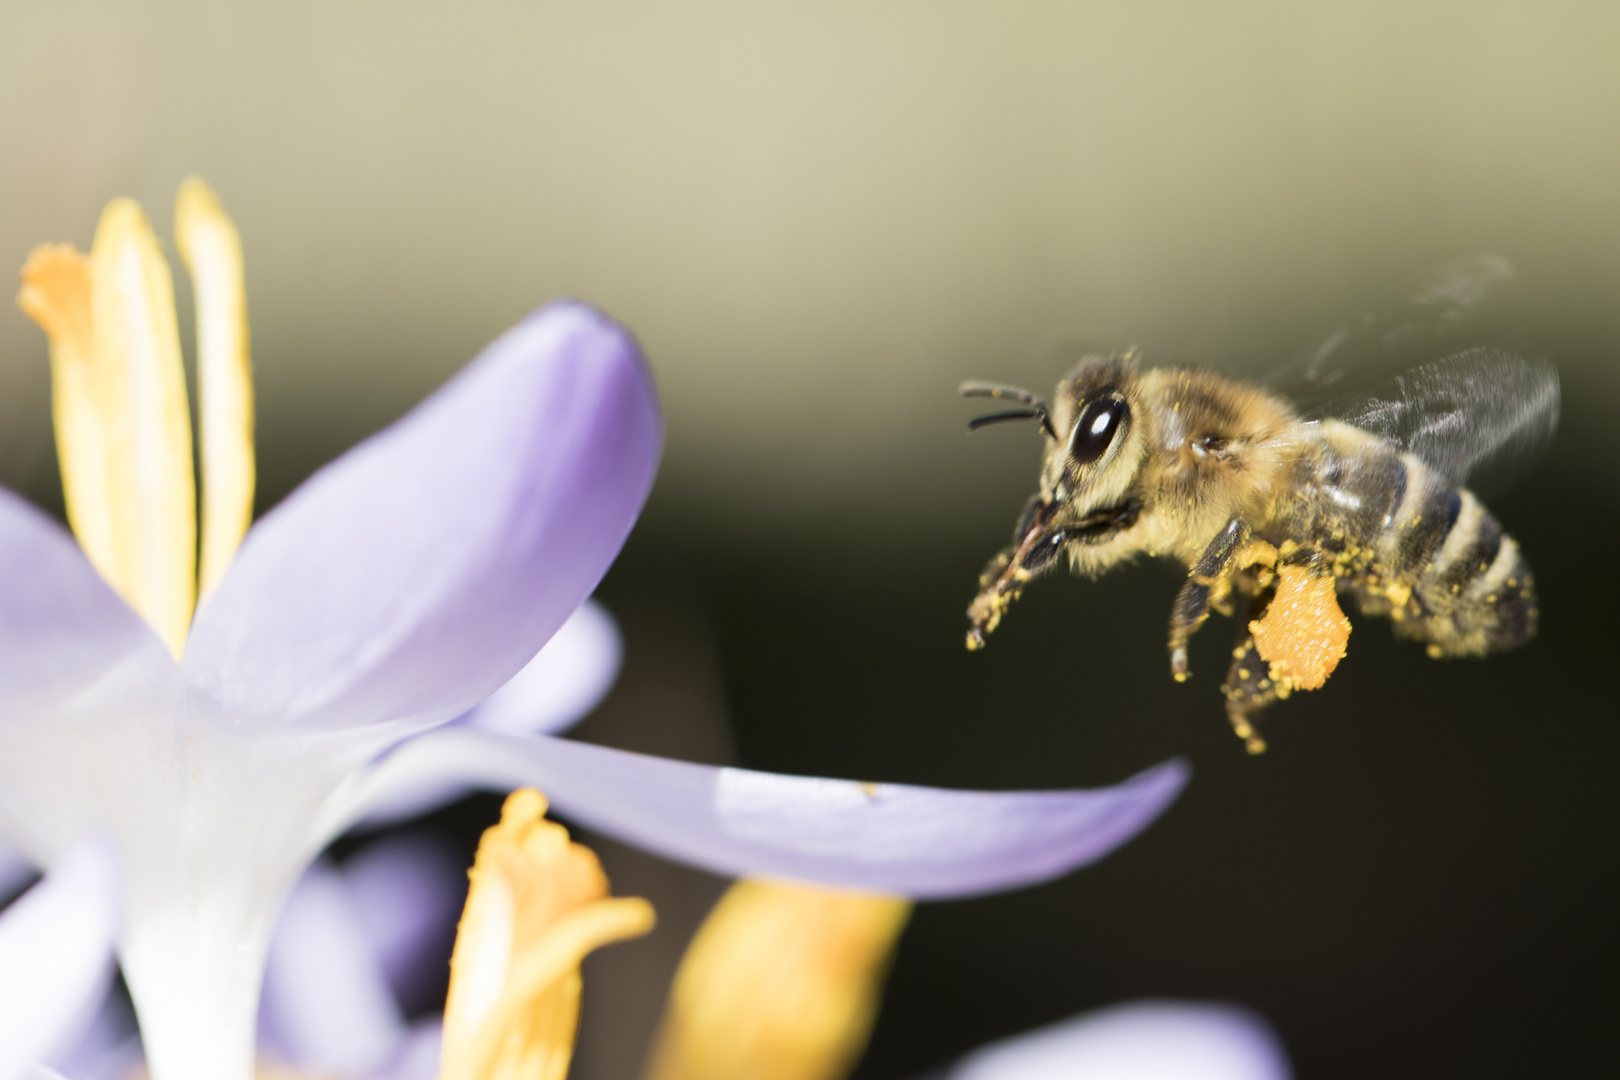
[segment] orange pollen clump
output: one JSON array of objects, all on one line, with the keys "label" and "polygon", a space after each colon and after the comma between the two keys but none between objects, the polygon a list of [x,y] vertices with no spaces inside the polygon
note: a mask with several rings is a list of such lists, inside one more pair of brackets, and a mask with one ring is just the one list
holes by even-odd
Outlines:
[{"label": "orange pollen clump", "polygon": [[1271,664],[1270,675],[1280,688],[1310,690],[1320,688],[1345,654],[1351,625],[1338,603],[1334,578],[1315,574],[1303,567],[1287,566],[1280,570],[1275,594],[1260,620],[1249,623],[1260,656]]}]

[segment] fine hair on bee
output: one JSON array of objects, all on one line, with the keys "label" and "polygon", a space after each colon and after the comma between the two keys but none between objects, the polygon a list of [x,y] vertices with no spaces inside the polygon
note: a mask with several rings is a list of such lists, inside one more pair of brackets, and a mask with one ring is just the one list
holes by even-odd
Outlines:
[{"label": "fine hair on bee", "polygon": [[[1171,674],[1178,682],[1190,677],[1187,643],[1213,610],[1232,615],[1237,598],[1248,603],[1223,690],[1229,722],[1252,754],[1266,748],[1254,725],[1264,708],[1296,691],[1320,687],[1343,656],[1350,629],[1337,598],[1348,595],[1362,614],[1389,618],[1399,636],[1423,642],[1431,658],[1478,656],[1523,645],[1535,635],[1539,614],[1532,576],[1516,542],[1461,482],[1467,466],[1532,429],[1550,432],[1558,404],[1557,377],[1550,367],[1489,350],[1473,350],[1416,372],[1406,399],[1374,402],[1365,427],[1346,419],[1305,419],[1284,396],[1207,368],[1143,366],[1138,353],[1087,357],[1059,383],[1050,403],[1028,390],[994,383],[963,382],[962,395],[1007,400],[1021,407],[976,418],[968,430],[1011,420],[1037,420],[1045,443],[1038,483],[1007,546],[984,569],[969,614],[968,648],[979,649],[1027,584],[1065,557],[1074,571],[1092,577],[1139,555],[1170,557],[1189,573],[1172,604],[1168,638]],[[1420,436],[1403,444],[1383,418],[1393,415]]]}]

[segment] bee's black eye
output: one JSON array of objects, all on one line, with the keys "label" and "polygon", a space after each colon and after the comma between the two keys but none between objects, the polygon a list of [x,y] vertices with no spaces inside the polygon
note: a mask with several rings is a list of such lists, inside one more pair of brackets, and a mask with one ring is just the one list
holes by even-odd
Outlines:
[{"label": "bee's black eye", "polygon": [[1129,416],[1129,405],[1120,398],[1106,397],[1093,402],[1085,408],[1071,435],[1069,454],[1071,461],[1079,465],[1089,464],[1100,458],[1107,450],[1118,430]]}]

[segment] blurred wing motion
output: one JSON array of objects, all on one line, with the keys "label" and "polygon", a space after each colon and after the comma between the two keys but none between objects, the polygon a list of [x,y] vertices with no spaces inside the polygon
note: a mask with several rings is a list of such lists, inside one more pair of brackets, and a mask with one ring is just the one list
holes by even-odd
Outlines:
[{"label": "blurred wing motion", "polygon": [[1511,307],[1510,287],[1515,276],[1511,262],[1501,256],[1484,254],[1442,265],[1415,287],[1342,325],[1320,342],[1300,352],[1264,380],[1268,386],[1285,394],[1308,411],[1382,380],[1424,362],[1486,340],[1500,339],[1502,323]]},{"label": "blurred wing motion", "polygon": [[1461,485],[1471,471],[1489,458],[1521,456],[1548,442],[1556,429],[1560,407],[1560,386],[1556,370],[1544,360],[1529,360],[1494,349],[1476,347],[1397,376],[1393,394],[1367,398],[1335,412],[1344,420],[1380,436],[1420,458],[1454,485]]},{"label": "blurred wing motion", "polygon": [[1496,348],[1468,346],[1500,336],[1514,269],[1502,256],[1484,254],[1446,264],[1396,301],[1349,322],[1265,380],[1295,403],[1307,418],[1336,418],[1373,432],[1424,461],[1452,484],[1459,486],[1476,466],[1524,456],[1550,440],[1558,422],[1560,395],[1557,371],[1545,361],[1529,360]]}]

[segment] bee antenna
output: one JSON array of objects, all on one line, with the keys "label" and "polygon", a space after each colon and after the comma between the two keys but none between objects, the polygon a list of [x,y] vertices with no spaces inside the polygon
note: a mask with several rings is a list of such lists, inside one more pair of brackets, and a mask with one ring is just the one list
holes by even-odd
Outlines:
[{"label": "bee antenna", "polygon": [[992,414],[974,419],[967,427],[970,432],[991,424],[1012,420],[1037,419],[1045,433],[1055,441],[1061,441],[1050,419],[1049,409],[1044,399],[1029,391],[1015,386],[974,380],[968,380],[959,385],[959,393],[965,397],[985,397],[1017,401],[1029,408]]}]

